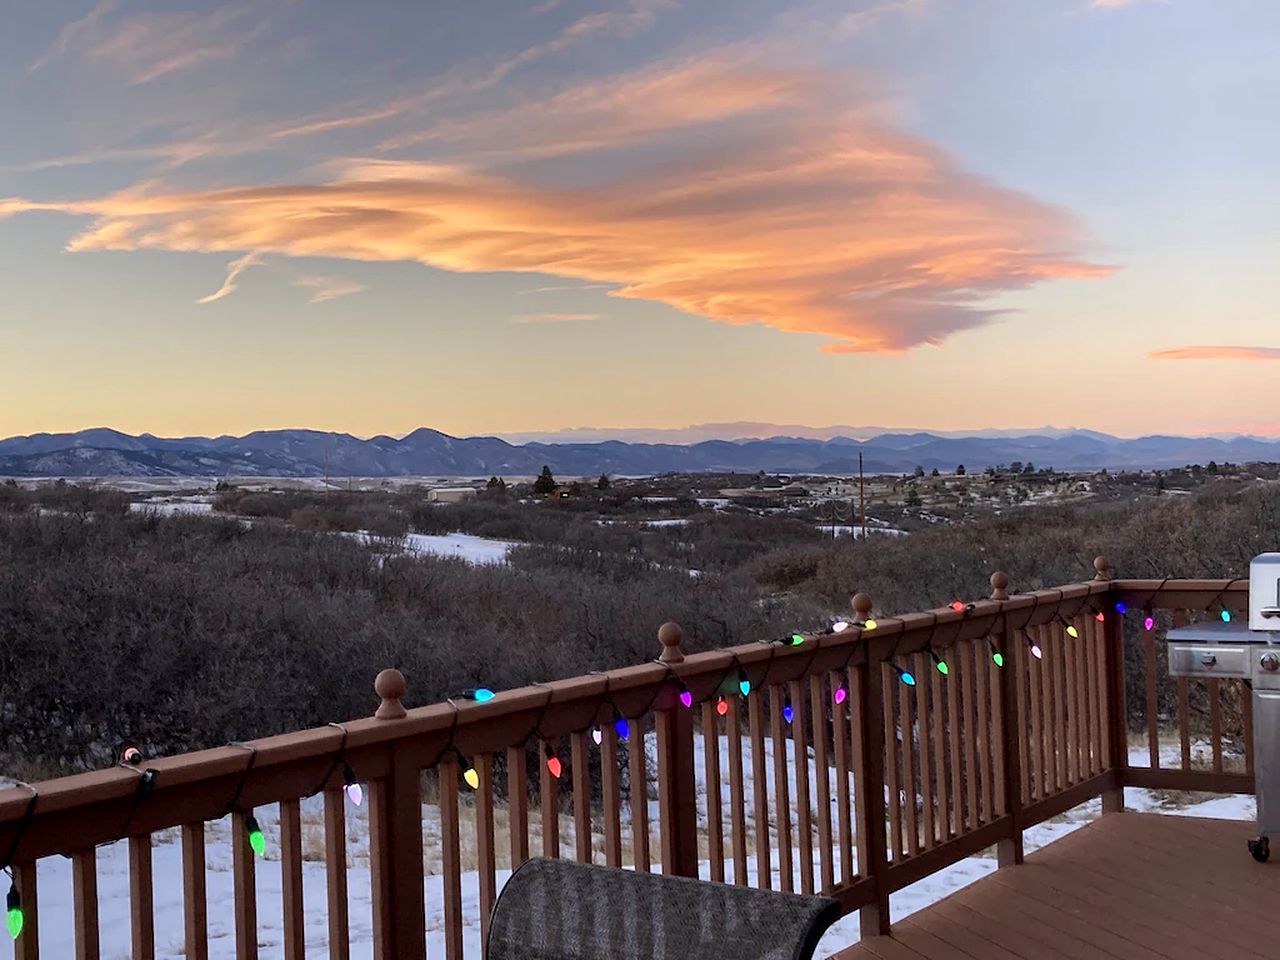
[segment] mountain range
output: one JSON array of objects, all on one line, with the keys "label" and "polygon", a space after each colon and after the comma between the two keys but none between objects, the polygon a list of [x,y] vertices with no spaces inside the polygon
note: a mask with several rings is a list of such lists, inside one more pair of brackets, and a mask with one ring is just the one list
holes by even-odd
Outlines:
[{"label": "mountain range", "polygon": [[886,432],[863,438],[836,436],[828,439],[786,436],[741,440],[710,439],[687,444],[620,441],[514,443],[495,437],[455,437],[423,427],[399,439],[383,435],[362,439],[349,434],[297,429],[258,431],[241,436],[162,438],[145,433],[135,436],[102,427],[71,433],[42,433],[0,440],[0,476],[27,477],[176,476],[380,477],[399,476],[465,477],[533,475],[546,464],[558,475],[591,476],[603,473],[639,476],[671,472],[767,472],[846,475],[857,471],[860,452],[868,473],[903,473],[919,467],[949,472],[962,463],[968,471],[1019,461],[1069,470],[1174,467],[1191,463],[1280,461],[1280,441],[1245,436],[1211,437],[1154,436],[1120,438],[1090,430],[1055,430],[1047,434],[950,436],[927,432]]}]

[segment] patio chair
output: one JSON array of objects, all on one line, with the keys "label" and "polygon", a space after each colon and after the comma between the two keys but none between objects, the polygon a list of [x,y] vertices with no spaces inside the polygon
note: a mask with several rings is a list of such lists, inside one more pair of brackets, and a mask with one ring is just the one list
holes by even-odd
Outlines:
[{"label": "patio chair", "polygon": [[487,944],[487,960],[810,960],[823,932],[842,915],[838,902],[829,898],[781,893],[691,879],[535,857],[516,869],[494,906]]}]

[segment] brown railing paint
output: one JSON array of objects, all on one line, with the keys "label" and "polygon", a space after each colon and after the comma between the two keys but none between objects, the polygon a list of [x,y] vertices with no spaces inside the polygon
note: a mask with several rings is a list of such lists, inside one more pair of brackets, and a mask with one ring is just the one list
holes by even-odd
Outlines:
[{"label": "brown railing paint", "polygon": [[[1145,630],[1127,640],[1116,600],[1178,624],[1217,599],[1238,613],[1248,606],[1243,581],[1115,580],[1101,557],[1092,581],[1010,597],[1003,574],[992,576],[993,597],[964,609],[881,617],[876,629],[810,636],[800,644],[759,644],[684,656],[678,626],[663,625],[660,662],[505,692],[488,703],[403,708],[404,678],[392,669],[377,676],[377,715],[347,724],[342,754],[367,784],[374,953],[379,960],[425,956],[423,772],[433,769],[440,809],[445,957],[462,957],[463,820],[474,818],[482,940],[497,892],[496,875],[529,857],[528,762],[536,762],[543,852],[559,857],[562,804],[576,829],[572,853],[581,860],[651,869],[647,782],[655,777],[659,804],[657,853],[663,872],[697,876],[700,863],[699,776],[710,874],[768,888],[776,856],[782,888],[829,893],[848,911],[861,909],[864,933],[889,930],[888,893],[994,844],[1002,867],[1022,860],[1022,830],[1099,795],[1108,811],[1122,809],[1124,786],[1229,792],[1254,789],[1248,696],[1233,715],[1230,682],[1176,685],[1177,767],[1160,758],[1159,637]],[[95,847],[118,839],[128,840],[132,950],[137,958],[155,955],[150,837],[158,830],[181,827],[186,957],[208,956],[204,822],[222,817],[234,797],[231,831],[236,954],[242,960],[257,957],[256,871],[282,870],[284,956],[303,957],[302,821],[298,801],[321,783],[330,960],[349,957],[345,807],[332,727],[256,740],[253,767],[246,772],[244,749],[231,746],[147,762],[158,776],[150,794],[137,800],[137,772],[115,768],[37,784],[40,800],[26,828],[27,789],[0,790],[0,850],[18,839],[13,872],[28,918],[14,956],[34,960],[40,956],[35,879],[39,858],[62,854],[72,857],[75,956],[89,960],[100,955]],[[1137,639],[1149,768],[1129,767],[1123,648]],[[248,810],[279,805],[279,863],[258,863],[243,829]],[[498,850],[495,754],[505,757],[509,852]],[[472,756],[480,785],[473,793],[460,785],[459,756]],[[565,777],[551,777],[541,752],[544,741],[557,749]],[[620,742],[612,726],[613,705],[632,720],[629,741]],[[622,776],[630,783],[630,844],[623,844]],[[1227,736],[1243,738],[1243,763],[1228,769]],[[1193,730],[1192,698],[1207,706],[1207,729]],[[872,600],[860,594],[854,601],[855,625],[867,620]],[[754,683],[745,705],[736,693],[739,666]],[[691,691],[702,709],[686,709],[676,697],[677,682]],[[947,658],[952,671],[945,678],[932,667],[931,647]],[[916,673],[915,688],[901,685],[890,661]],[[645,734],[653,729],[657,767],[645,762]],[[727,798],[721,784],[721,737],[727,738]],[[1211,755],[1202,765],[1191,748],[1203,734]],[[988,636],[1004,654],[1003,669],[991,662]],[[1041,644],[1043,660],[1032,657],[1023,630]],[[596,723],[603,729],[598,752],[586,733]],[[1076,625],[1078,639],[1062,634],[1059,616]],[[790,726],[779,719],[785,698],[795,711]],[[837,705],[831,694],[843,682],[849,695]],[[742,750],[750,750],[750,799]],[[592,829],[602,830],[604,848],[597,854]],[[695,742],[706,754],[695,768]]]}]

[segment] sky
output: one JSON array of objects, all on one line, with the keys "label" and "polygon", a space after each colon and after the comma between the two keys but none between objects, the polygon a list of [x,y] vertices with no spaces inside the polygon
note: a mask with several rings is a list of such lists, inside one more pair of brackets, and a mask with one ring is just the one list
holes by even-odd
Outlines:
[{"label": "sky", "polygon": [[165,435],[220,434],[291,426],[396,435],[424,425],[461,435],[592,427],[678,427],[705,422],[840,423],[963,429],[1078,425],[1120,434],[1236,432],[1280,437],[1280,181],[1273,170],[1280,151],[1280,5],[1270,0],[475,0],[465,3],[311,0],[0,0],[0,336],[8,357],[0,377],[0,436],[101,426]]}]

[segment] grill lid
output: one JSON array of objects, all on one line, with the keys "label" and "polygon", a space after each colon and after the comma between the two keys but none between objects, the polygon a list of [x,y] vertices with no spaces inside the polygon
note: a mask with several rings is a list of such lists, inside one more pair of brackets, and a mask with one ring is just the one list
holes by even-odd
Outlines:
[{"label": "grill lid", "polygon": [[1167,632],[1166,639],[1170,642],[1220,643],[1241,644],[1273,644],[1280,645],[1280,631],[1250,630],[1244,623],[1213,621],[1209,622],[1173,628]]}]

